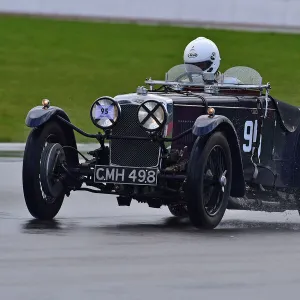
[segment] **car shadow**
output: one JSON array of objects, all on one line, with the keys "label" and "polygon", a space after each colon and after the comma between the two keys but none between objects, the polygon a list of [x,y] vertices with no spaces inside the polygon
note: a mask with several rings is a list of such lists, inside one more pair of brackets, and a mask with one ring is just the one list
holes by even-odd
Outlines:
[{"label": "car shadow", "polygon": [[74,230],[75,226],[73,223],[66,223],[62,221],[58,220],[51,220],[47,221],[34,219],[32,219],[22,224],[22,229],[23,233],[36,234],[54,234],[56,235],[61,234],[65,234],[70,231]]},{"label": "car shadow", "polygon": [[300,223],[291,223],[271,222],[236,220],[225,220],[220,223],[218,227],[213,230],[206,230],[195,228],[187,218],[168,217],[162,223],[138,223],[124,224],[108,225],[96,227],[97,230],[115,233],[125,232],[136,233],[157,233],[161,234],[164,232],[185,233],[207,235],[216,235],[251,234],[260,233],[272,234],[272,233],[276,234],[280,232],[300,233]]},{"label": "car shadow", "polygon": [[168,217],[163,219],[160,221],[156,220],[155,222],[131,222],[129,223],[125,221],[122,223],[94,225],[86,225],[75,222],[62,220],[42,221],[33,219],[26,222],[22,227],[24,233],[39,234],[66,234],[71,231],[83,229],[93,231],[98,231],[107,234],[114,234],[119,235],[120,233],[141,234],[157,234],[161,235],[165,233],[169,234],[172,233],[178,234],[182,233],[197,234],[213,236],[241,234],[259,234],[263,233],[270,234],[277,234],[281,232],[298,233],[300,232],[300,223],[292,222],[269,222],[237,219],[231,220],[223,220],[215,230],[205,230],[195,228],[191,223],[188,218]]}]

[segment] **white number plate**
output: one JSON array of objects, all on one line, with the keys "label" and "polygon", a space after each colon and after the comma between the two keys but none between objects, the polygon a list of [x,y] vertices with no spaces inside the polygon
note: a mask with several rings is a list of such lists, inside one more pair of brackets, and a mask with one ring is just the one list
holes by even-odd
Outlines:
[{"label": "white number plate", "polygon": [[158,170],[151,168],[145,168],[123,167],[106,166],[100,165],[96,165],[94,172],[94,179],[95,183],[117,183],[121,184],[144,185],[157,185],[157,178]]}]

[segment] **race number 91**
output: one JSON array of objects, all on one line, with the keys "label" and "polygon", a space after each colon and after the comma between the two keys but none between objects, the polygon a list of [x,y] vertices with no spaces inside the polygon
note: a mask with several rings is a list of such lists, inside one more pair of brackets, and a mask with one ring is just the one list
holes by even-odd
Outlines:
[{"label": "race number 91", "polygon": [[[245,152],[247,153],[252,151],[253,147],[253,143],[256,142],[257,138],[258,121],[256,119],[255,122],[251,121],[246,121],[244,127],[244,135],[243,152]],[[260,143],[258,151],[258,155],[260,156],[261,150],[261,141],[262,137],[260,137]]]}]

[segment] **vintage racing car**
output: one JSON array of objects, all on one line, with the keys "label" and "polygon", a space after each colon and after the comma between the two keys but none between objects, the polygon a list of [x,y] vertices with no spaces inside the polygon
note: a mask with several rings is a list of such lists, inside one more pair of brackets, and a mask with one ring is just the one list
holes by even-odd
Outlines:
[{"label": "vintage racing car", "polygon": [[[226,71],[217,82],[213,76],[192,65],[178,65],[169,70],[162,81],[146,79],[145,86],[138,87],[136,92],[113,97],[105,96],[94,101],[90,110],[90,117],[95,126],[101,129],[101,133],[89,134],[76,127],[61,108],[50,106],[49,100],[43,99],[42,105],[31,109],[26,118],[26,125],[32,128],[27,140],[23,161],[23,189],[27,208],[33,217],[44,220],[52,219],[57,215],[65,198],[73,191],[83,190],[95,193],[116,195],[119,206],[130,206],[132,199],[156,208],[166,205],[174,216],[188,216],[195,227],[211,229],[218,225],[227,209],[269,211],[299,210],[300,166],[300,113],[298,108],[270,97],[270,84],[263,84],[259,72],[247,67],[234,67]],[[77,150],[74,131],[99,142],[99,147],[85,156]],[[230,78],[234,78],[236,83],[230,83]]]}]

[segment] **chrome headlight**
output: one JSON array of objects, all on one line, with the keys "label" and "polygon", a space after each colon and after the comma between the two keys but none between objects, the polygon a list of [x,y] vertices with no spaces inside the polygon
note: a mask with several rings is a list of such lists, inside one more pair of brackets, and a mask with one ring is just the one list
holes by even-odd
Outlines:
[{"label": "chrome headlight", "polygon": [[142,127],[148,131],[157,131],[163,128],[166,123],[167,119],[167,112],[165,106],[161,103],[157,101],[153,100],[148,100],[141,104],[138,109],[138,119]]},{"label": "chrome headlight", "polygon": [[98,98],[92,105],[90,112],[91,119],[94,125],[102,129],[109,129],[113,127],[116,123],[118,120],[120,116],[121,110],[119,103],[114,100],[113,98],[104,96],[106,97],[104,97]]}]

